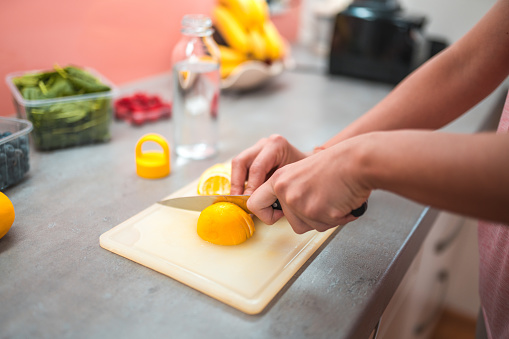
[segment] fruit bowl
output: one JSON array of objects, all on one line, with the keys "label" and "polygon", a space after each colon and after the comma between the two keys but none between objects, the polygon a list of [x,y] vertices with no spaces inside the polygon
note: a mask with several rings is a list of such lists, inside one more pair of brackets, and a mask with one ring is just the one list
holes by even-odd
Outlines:
[{"label": "fruit bowl", "polygon": [[225,78],[221,82],[221,88],[225,89],[244,90],[254,88],[264,83],[268,80],[282,73],[285,68],[285,65],[283,61],[276,61],[269,64],[261,61],[253,60],[248,60],[238,66]]}]

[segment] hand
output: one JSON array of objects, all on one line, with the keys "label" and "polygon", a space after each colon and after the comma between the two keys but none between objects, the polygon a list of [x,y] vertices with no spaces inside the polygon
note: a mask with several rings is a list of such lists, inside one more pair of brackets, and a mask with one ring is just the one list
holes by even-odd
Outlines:
[{"label": "hand", "polygon": [[[296,233],[301,234],[314,229],[321,232],[339,225],[343,225],[356,219],[350,212],[359,207],[366,201],[372,191],[359,175],[360,158],[354,150],[358,142],[359,137],[346,141],[299,161],[280,168],[262,185],[253,193],[247,204],[249,209],[265,223],[272,224],[284,215],[287,219]],[[277,198],[281,204],[282,211],[275,210],[270,206]]]},{"label": "hand", "polygon": [[[270,137],[259,140],[255,145],[247,149],[241,153],[232,160],[231,195],[250,194],[254,191],[270,177],[275,170],[288,164],[305,158],[306,154],[293,147],[284,137],[277,135],[271,135]],[[247,186],[245,184],[247,179]]]}]

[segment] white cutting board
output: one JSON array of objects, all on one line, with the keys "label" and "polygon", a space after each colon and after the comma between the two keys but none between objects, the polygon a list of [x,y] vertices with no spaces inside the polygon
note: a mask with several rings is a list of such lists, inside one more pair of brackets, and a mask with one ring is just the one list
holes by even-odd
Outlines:
[{"label": "white cutting board", "polygon": [[[234,246],[219,246],[204,241],[197,235],[196,228],[199,213],[155,204],[101,235],[100,244],[103,248],[155,270],[248,314],[256,314],[262,311],[271,300],[320,246],[338,227],[323,233],[313,231],[298,236],[284,218],[269,227],[254,216],[255,230],[254,236],[242,244]],[[197,180],[168,197],[174,197],[195,195]]]}]

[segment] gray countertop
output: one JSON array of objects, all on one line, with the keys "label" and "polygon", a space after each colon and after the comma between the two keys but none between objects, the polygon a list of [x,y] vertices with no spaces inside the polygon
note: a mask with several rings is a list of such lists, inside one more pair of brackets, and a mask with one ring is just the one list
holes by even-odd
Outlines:
[{"label": "gray countertop", "polygon": [[[137,140],[146,133],[158,133],[171,140],[171,119],[134,128],[123,121],[112,123],[112,140],[106,143],[46,152],[31,151],[31,170],[22,182],[5,190],[16,208],[16,219],[12,228],[0,242],[0,338],[160,338],[164,337],[257,338],[365,338],[370,334],[433,223],[438,212],[386,192],[373,192],[367,213],[332,236],[290,281],[260,315],[247,315],[157,272],[103,249],[99,245],[99,236],[195,179],[210,165],[230,158],[263,137],[278,132],[304,151],[323,143],[383,98],[392,88],[388,85],[309,72],[300,72],[298,68],[285,73],[260,89],[246,93],[224,93],[220,103],[221,144],[218,157],[202,161],[186,161],[172,156],[172,175],[160,180],[144,180],[135,174],[134,150]],[[496,117],[500,90],[446,129],[460,132],[474,132]],[[124,86],[124,93],[139,89],[169,95],[170,77],[165,74]]]}]

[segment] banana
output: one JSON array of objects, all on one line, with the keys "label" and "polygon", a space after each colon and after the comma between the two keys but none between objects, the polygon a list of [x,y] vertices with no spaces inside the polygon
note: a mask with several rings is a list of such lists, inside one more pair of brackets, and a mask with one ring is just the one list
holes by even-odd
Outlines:
[{"label": "banana", "polygon": [[268,57],[272,60],[280,59],[284,54],[284,42],[282,38],[277,29],[271,21],[265,21],[263,28],[263,35],[265,39],[267,47],[267,53]]},{"label": "banana", "polygon": [[255,27],[260,27],[267,18],[268,16],[268,8],[267,4],[265,0],[219,0],[219,4],[229,9],[233,14],[246,29],[249,29]]},{"label": "banana", "polygon": [[226,78],[232,73],[235,68],[241,64],[241,62],[237,63],[233,62],[234,63],[225,63],[221,64],[220,70],[220,74],[222,79]]},{"label": "banana", "polygon": [[249,0],[252,4],[251,15],[250,19],[251,23],[251,27],[262,28],[264,23],[268,20],[269,16],[269,11],[267,3],[265,0]]},{"label": "banana", "polygon": [[234,49],[230,48],[226,46],[219,45],[221,64],[234,63],[241,63],[247,60],[247,56],[244,54]]},{"label": "banana", "polygon": [[232,13],[232,12],[225,7],[221,5],[214,7],[213,12],[213,18],[215,25],[219,32],[226,41],[229,46],[241,52],[246,53],[250,52],[250,40],[247,32]]},{"label": "banana", "polygon": [[213,10],[213,18],[215,27],[228,46],[219,45],[221,62],[220,72],[223,79],[231,75],[235,68],[244,62],[250,59],[254,59],[262,61],[275,60],[282,58],[285,52],[284,40],[270,19],[268,6],[266,0],[218,0],[218,4]]},{"label": "banana", "polygon": [[223,6],[231,11],[231,12],[239,21],[246,29],[248,26],[246,18],[250,16],[251,10],[250,5],[252,4],[247,0],[219,0],[219,5]]},{"label": "banana", "polygon": [[258,60],[265,61],[267,57],[267,47],[266,40],[262,35],[257,29],[251,29],[249,32],[252,44],[251,51],[253,57]]},{"label": "banana", "polygon": [[221,64],[220,70],[221,78],[225,78],[229,76],[232,71],[238,66],[244,62],[248,60],[247,55],[240,52],[236,50],[226,46],[219,45]]}]

